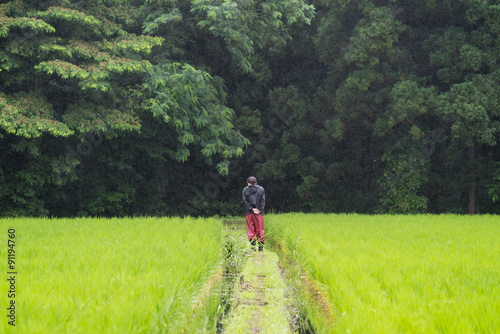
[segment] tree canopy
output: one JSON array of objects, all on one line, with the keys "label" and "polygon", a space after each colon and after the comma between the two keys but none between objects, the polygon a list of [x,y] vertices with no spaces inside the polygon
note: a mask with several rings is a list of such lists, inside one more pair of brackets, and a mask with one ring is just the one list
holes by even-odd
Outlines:
[{"label": "tree canopy", "polygon": [[255,175],[268,191],[269,210],[289,211],[417,213],[421,212],[498,213],[498,178],[500,118],[500,8],[494,0],[455,1],[331,0],[177,0],[41,1],[0,1],[0,216],[153,215],[221,215],[241,213],[241,189],[248,175]]}]

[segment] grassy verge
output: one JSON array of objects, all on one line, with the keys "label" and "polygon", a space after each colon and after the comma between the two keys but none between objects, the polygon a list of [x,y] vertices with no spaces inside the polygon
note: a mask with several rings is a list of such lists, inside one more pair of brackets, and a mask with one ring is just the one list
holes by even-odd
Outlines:
[{"label": "grassy verge", "polygon": [[307,274],[322,290],[334,312],[335,323],[332,327],[320,322],[313,323],[318,332],[362,333],[371,332],[397,333],[401,332],[442,333],[492,333],[500,331],[500,298],[500,219],[496,216],[394,216],[324,215],[288,214],[288,215],[266,215],[267,230],[286,247],[289,252],[303,263]]},{"label": "grassy verge", "polygon": [[234,219],[230,221],[223,220],[224,230],[225,235],[224,242],[224,252],[225,256],[224,263],[224,269],[223,280],[218,293],[220,297],[220,307],[217,316],[217,333],[225,333],[225,326],[227,323],[226,319],[231,309],[234,293],[235,292],[234,287],[239,277],[240,273],[246,264],[248,251],[250,251],[247,238],[241,220]]},{"label": "grassy verge", "polygon": [[[7,229],[11,227],[16,229],[17,291],[16,295],[17,315],[16,330],[20,333],[175,333],[182,331],[215,331],[218,296],[203,291],[210,291],[217,282],[222,263],[222,223],[213,219],[167,219],[146,218],[142,219],[16,219],[0,220],[2,239],[6,238]],[[6,292],[8,281],[1,279],[0,291]],[[8,332],[7,321],[1,321],[0,332]],[[0,258],[7,259],[6,246],[0,249]]]},{"label": "grassy verge", "polygon": [[235,285],[231,312],[226,320],[224,333],[291,333],[290,327],[289,300],[286,296],[287,287],[281,275],[281,271],[278,267],[278,258],[276,254],[265,249],[263,252],[252,252]]},{"label": "grassy verge", "polygon": [[309,334],[317,332],[327,332],[334,327],[335,319],[325,286],[311,277],[306,268],[306,258],[297,251],[298,241],[289,240],[282,240],[272,234],[268,236],[268,242],[276,252],[280,260],[281,269],[284,274],[291,301],[293,307],[294,327],[296,331],[301,334]]}]

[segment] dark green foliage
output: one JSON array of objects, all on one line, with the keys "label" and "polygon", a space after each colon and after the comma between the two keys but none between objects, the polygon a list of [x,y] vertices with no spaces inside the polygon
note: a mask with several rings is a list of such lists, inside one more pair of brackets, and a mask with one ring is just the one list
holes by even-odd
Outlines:
[{"label": "dark green foliage", "polygon": [[418,213],[423,212],[498,212],[498,177],[500,118],[500,12],[495,1],[371,0],[250,0],[206,1],[202,0],[94,1],[64,0],[40,2],[15,0],[0,2],[0,216],[151,215],[241,215],[241,191],[248,176],[253,174],[266,189],[269,211],[360,212]]},{"label": "dark green foliage", "polygon": [[400,153],[397,149],[386,153],[382,156],[382,160],[385,164],[384,176],[380,179],[383,195],[381,199],[381,212],[385,212],[395,214],[415,214],[427,212],[427,198],[419,194],[421,186],[428,180],[429,159],[422,150],[414,147],[412,148],[402,148]]}]

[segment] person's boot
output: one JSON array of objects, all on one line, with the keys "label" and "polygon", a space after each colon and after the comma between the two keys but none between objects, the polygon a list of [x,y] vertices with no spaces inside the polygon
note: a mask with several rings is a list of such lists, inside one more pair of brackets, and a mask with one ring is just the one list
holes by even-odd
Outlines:
[{"label": "person's boot", "polygon": [[263,251],[263,247],[264,243],[260,242],[259,243],[258,245],[259,251]]},{"label": "person's boot", "polygon": [[250,241],[251,245],[251,247],[255,252],[256,248],[256,240],[254,239]]}]

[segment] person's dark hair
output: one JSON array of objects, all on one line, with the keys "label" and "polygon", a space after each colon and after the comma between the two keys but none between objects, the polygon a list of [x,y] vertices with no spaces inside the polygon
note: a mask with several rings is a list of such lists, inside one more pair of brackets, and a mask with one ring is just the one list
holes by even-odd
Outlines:
[{"label": "person's dark hair", "polygon": [[252,176],[250,176],[249,178],[248,176],[247,183],[253,184],[252,185],[257,183],[257,181],[256,177]]}]

